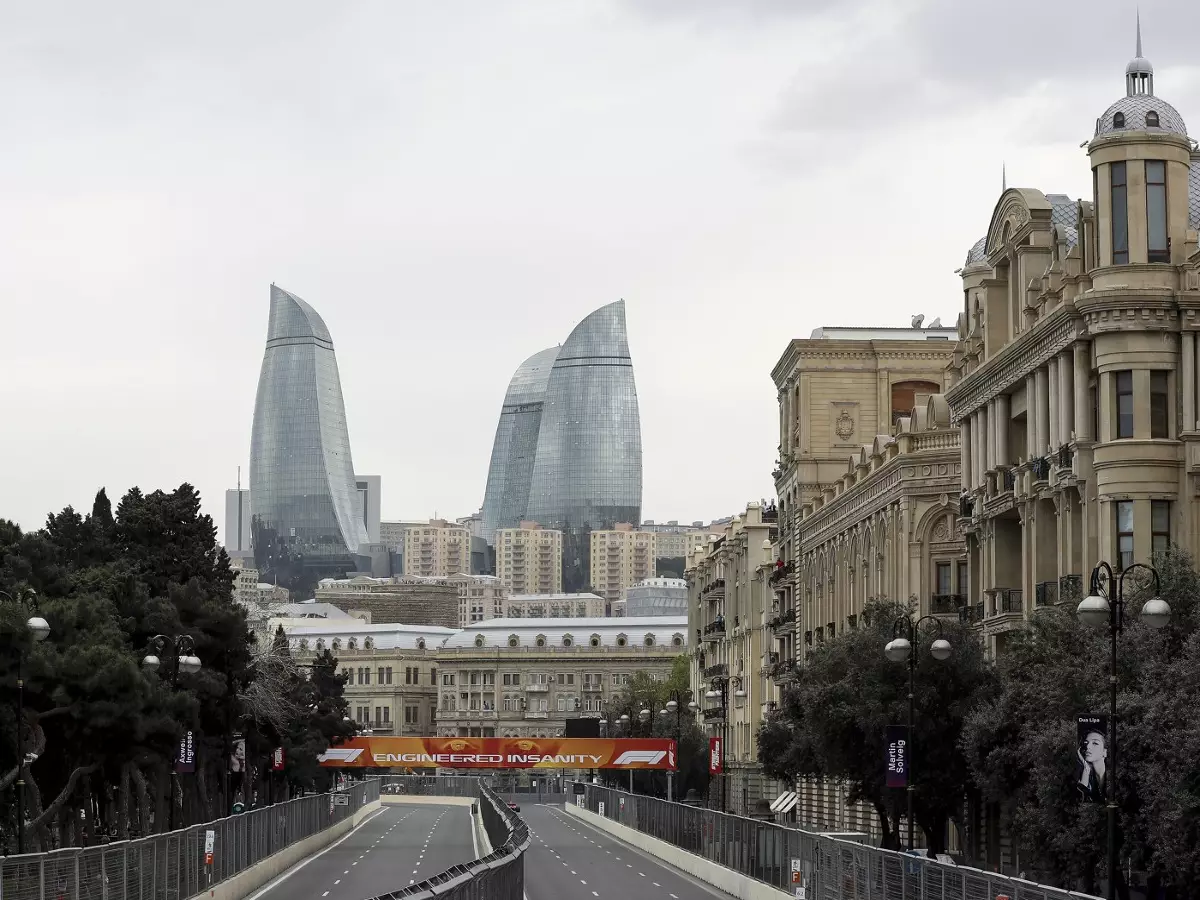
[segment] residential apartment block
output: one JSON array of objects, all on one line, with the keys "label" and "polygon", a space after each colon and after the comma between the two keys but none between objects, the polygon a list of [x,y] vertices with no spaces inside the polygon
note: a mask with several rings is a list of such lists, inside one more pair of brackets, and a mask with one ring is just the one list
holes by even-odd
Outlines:
[{"label": "residential apartment block", "polygon": [[425,523],[408,527],[404,530],[403,547],[403,575],[408,576],[443,578],[452,575],[471,572],[471,532],[467,527],[441,519],[432,519]]},{"label": "residential apartment block", "polygon": [[510,594],[549,594],[562,592],[562,570],[563,532],[552,529],[544,529],[537,522],[523,521],[516,528],[501,528],[496,531],[494,544],[496,576]]},{"label": "residential apartment block", "polygon": [[655,575],[656,543],[658,537],[656,533],[637,530],[630,523],[619,523],[610,529],[592,531],[590,537],[590,577],[592,590],[603,597],[610,605],[615,601],[623,599],[625,590],[633,584]]},{"label": "residential apartment block", "polygon": [[606,604],[604,598],[592,593],[512,595],[506,600],[507,618],[543,619],[550,618],[599,618],[605,615]]},{"label": "residential apartment block", "polygon": [[508,597],[508,593],[500,579],[496,576],[480,575],[453,575],[446,580],[457,585],[459,589],[459,627],[466,627],[471,624],[493,618],[504,618]]}]

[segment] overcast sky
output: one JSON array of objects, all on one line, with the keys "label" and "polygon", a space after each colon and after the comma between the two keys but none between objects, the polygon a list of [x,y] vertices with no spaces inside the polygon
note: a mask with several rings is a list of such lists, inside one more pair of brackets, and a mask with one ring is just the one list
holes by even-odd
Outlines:
[{"label": "overcast sky", "polygon": [[[246,468],[272,280],[306,299],[323,315],[335,340],[357,472],[382,475],[384,518],[468,515],[480,506],[495,426],[508,377],[525,356],[561,341],[591,309],[624,297],[641,408],[647,519],[713,519],[771,492],[778,422],[770,371],[790,340],[822,325],[904,325],[917,312],[953,323],[962,297],[954,271],[987,227],[1006,161],[1009,184],[1083,196],[1092,180],[1083,149],[1097,116],[1119,95],[1134,42],[1134,4],[1112,0],[1012,0],[999,6],[946,0],[571,0],[182,2],[4,2],[0,14],[0,515],[37,528],[51,509],[89,506],[93,492],[197,484],[220,527],[224,492]],[[1140,0],[1146,54],[1156,65],[1156,92],[1200,124],[1199,4]]]}]

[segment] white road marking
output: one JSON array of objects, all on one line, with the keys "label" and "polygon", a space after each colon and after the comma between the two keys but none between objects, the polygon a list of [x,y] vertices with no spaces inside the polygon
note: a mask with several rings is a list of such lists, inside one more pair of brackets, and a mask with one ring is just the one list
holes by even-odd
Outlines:
[{"label": "white road marking", "polygon": [[341,879],[337,879],[334,883],[336,887],[336,885],[340,884]]}]

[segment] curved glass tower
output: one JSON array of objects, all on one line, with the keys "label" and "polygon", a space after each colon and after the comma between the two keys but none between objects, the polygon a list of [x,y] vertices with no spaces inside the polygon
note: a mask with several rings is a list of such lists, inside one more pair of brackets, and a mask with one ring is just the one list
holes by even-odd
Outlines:
[{"label": "curved glass tower", "polygon": [[569,592],[580,591],[590,580],[590,532],[619,522],[640,523],[642,487],[642,453],[637,395],[627,338],[624,302],[618,301],[594,311],[576,327],[559,351],[549,375],[525,517],[546,527],[563,531],[563,589]]},{"label": "curved glass tower", "polygon": [[250,488],[256,560],[277,567],[288,561],[310,566],[339,566],[369,541],[359,504],[338,369],[330,333],[315,309],[298,297],[272,284],[268,334],[255,404],[250,457]]},{"label": "curved glass tower", "polygon": [[520,365],[511,379],[504,400],[492,452],[481,515],[482,535],[490,545],[497,529],[515,527],[526,517],[530,487],[547,386],[553,364],[560,347],[553,347],[533,355]]}]

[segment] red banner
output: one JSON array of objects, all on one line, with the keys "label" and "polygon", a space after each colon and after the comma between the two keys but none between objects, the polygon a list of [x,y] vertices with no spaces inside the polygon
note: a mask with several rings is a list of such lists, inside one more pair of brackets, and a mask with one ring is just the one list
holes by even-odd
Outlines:
[{"label": "red banner", "polygon": [[675,740],[651,738],[600,739],[590,738],[540,738],[420,737],[358,736],[328,750],[318,758],[321,766],[358,768],[387,767],[477,769],[563,768],[578,769],[604,768],[673,770],[677,769]]},{"label": "red banner", "polygon": [[709,770],[710,774],[721,774],[723,770],[723,745],[722,738],[718,737],[713,737],[709,739]]},{"label": "red banner", "polygon": [[272,757],[272,771],[282,771],[285,766],[285,753],[284,748],[280,747],[274,749]]}]

